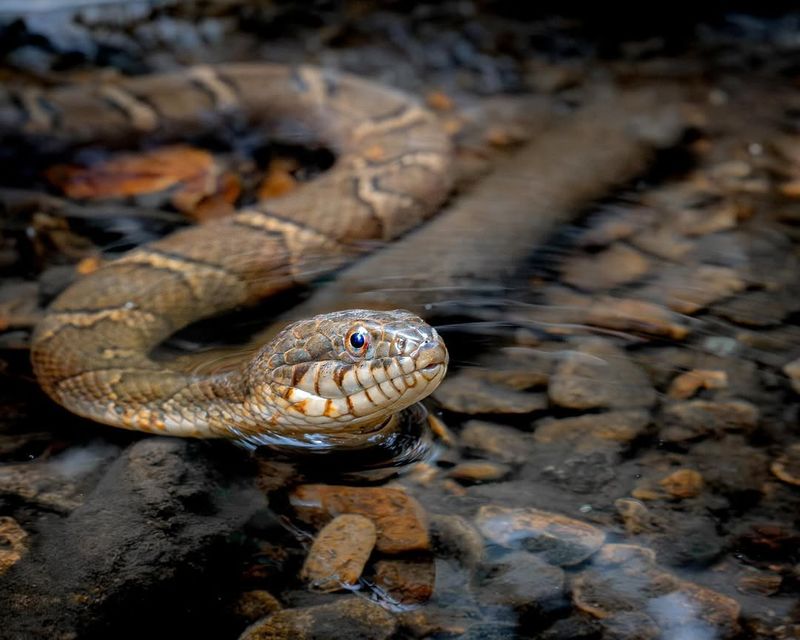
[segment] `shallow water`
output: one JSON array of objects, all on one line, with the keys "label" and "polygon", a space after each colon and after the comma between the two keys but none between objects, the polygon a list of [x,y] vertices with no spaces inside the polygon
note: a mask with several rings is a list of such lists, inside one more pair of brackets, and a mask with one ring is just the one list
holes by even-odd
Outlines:
[{"label": "shallow water", "polygon": [[[0,266],[0,638],[172,637],[269,638],[538,638],[789,639],[800,635],[800,436],[800,303],[798,103],[795,89],[800,18],[705,14],[688,39],[685,26],[643,19],[637,28],[596,32],[597,16],[517,15],[507,5],[419,5],[409,14],[369,5],[340,8],[256,7],[234,2],[224,9],[108,7],[73,15],[67,31],[61,13],[39,12],[2,26],[9,79],[80,78],[85,70],[109,65],[134,73],[194,62],[252,59],[323,63],[391,84],[425,98],[456,142],[456,190],[432,224],[339,274],[250,310],[205,322],[174,336],[160,356],[202,373],[238,365],[241,344],[266,326],[330,306],[409,306],[433,323],[448,344],[452,367],[441,388],[374,449],[299,457],[293,453],[142,436],[88,423],[51,404],[36,386],[27,363],[26,342],[43,306],[102,250],[107,257],[185,224],[161,194],[102,203],[66,203],[36,172],[68,156],[3,156]],[[326,153],[268,144],[235,128],[195,140],[243,170],[246,200],[277,158],[301,182],[326,169]],[[7,189],[45,190],[53,201]]]}]

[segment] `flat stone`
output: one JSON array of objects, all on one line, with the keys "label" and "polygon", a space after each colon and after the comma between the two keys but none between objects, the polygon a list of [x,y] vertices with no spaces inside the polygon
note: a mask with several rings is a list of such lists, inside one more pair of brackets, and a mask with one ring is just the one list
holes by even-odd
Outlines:
[{"label": "flat stone", "polygon": [[252,623],[280,610],[283,608],[279,601],[270,593],[264,590],[251,590],[241,594],[236,603],[234,610],[235,615],[242,620],[248,623]]},{"label": "flat stone", "polygon": [[648,287],[649,299],[666,302],[669,308],[677,312],[690,315],[702,310],[714,303],[718,302],[744,290],[747,284],[736,270],[726,267],[704,265],[697,267],[678,267],[665,273],[660,277],[658,282]]},{"label": "flat stone", "polygon": [[533,438],[534,442],[541,444],[564,443],[573,443],[577,451],[590,451],[596,446],[591,441],[595,440],[618,443],[628,443],[643,434],[651,420],[649,412],[638,410],[629,410],[590,414],[569,418],[555,419],[547,418],[536,423]]},{"label": "flat stone", "polygon": [[512,471],[511,467],[505,464],[485,461],[467,461],[457,465],[449,470],[447,476],[464,483],[472,484],[502,480],[510,475]]},{"label": "flat stone", "polygon": [[546,396],[542,393],[532,393],[515,389],[490,380],[491,375],[481,374],[475,370],[470,369],[447,377],[434,394],[435,399],[445,408],[451,411],[471,415],[487,413],[504,414],[523,414],[546,409],[548,405]]},{"label": "flat stone", "polygon": [[493,604],[508,606],[518,609],[531,607],[540,608],[547,602],[560,599],[564,591],[565,574],[561,568],[550,564],[536,555],[525,551],[515,551],[491,566],[488,577],[482,581],[479,596],[481,601]]},{"label": "flat stone", "polygon": [[681,234],[668,227],[658,227],[644,230],[631,239],[631,244],[649,254],[671,261],[679,261],[691,252],[694,247],[694,243]]},{"label": "flat stone", "polygon": [[431,528],[434,545],[436,551],[455,558],[465,567],[471,570],[476,568],[485,559],[485,545],[484,540],[479,531],[466,519],[457,515],[431,514]]},{"label": "flat stone", "polygon": [[0,518],[0,576],[7,572],[10,568],[18,562],[27,551],[28,547],[28,534],[13,518],[4,516]]},{"label": "flat stone", "polygon": [[392,637],[397,631],[397,623],[394,617],[380,606],[359,597],[348,597],[338,599],[330,604],[279,611],[247,628],[238,640],[348,640],[385,640]]},{"label": "flat stone", "polygon": [[604,408],[636,408],[652,406],[656,399],[655,391],[644,370],[630,360],[625,352],[605,339],[590,339],[579,344],[576,350],[567,354],[559,364],[550,380],[548,395],[553,403],[562,407],[581,410]]},{"label": "flat stone", "polygon": [[514,548],[524,547],[526,550],[540,554],[542,558],[553,564],[564,566],[579,564],[596,552],[602,546],[606,535],[599,529],[586,523],[558,514],[531,508],[512,508],[490,505],[486,505],[481,507],[475,519],[476,525],[485,538],[494,543],[505,547]]},{"label": "flat stone", "polygon": [[318,533],[310,549],[300,574],[301,579],[309,583],[312,588],[321,591],[334,591],[356,585],[376,543],[376,528],[372,521],[365,517],[353,514],[344,514],[336,517]]},{"label": "flat stone", "polygon": [[728,388],[728,377],[726,371],[714,370],[705,370],[695,369],[680,374],[672,380],[667,391],[667,395],[671,398],[680,400],[690,398],[695,395],[701,390],[715,390]]},{"label": "flat stone", "polygon": [[677,442],[694,439],[712,434],[721,434],[725,432],[751,432],[757,427],[760,417],[759,409],[752,403],[741,400],[719,401],[698,400],[674,401],[663,408],[663,418],[664,426],[661,432],[661,437],[664,441]]},{"label": "flat stone", "polygon": [[766,327],[778,325],[792,312],[795,300],[789,300],[785,292],[770,290],[762,290],[758,291],[747,291],[713,306],[714,313],[737,324],[752,327]]},{"label": "flat stone", "polygon": [[616,244],[594,255],[577,257],[568,261],[562,271],[562,279],[566,283],[587,291],[605,290],[640,280],[650,270],[650,262],[644,255],[635,249],[621,244]]},{"label": "flat stone", "polygon": [[430,543],[427,527],[427,517],[421,505],[411,496],[401,489],[385,487],[358,487],[308,484],[297,487],[290,495],[290,503],[301,519],[320,526],[339,514],[356,514],[366,517],[374,523],[377,533],[375,548],[383,553],[396,553],[429,549]]},{"label": "flat stone", "polygon": [[704,486],[702,474],[692,469],[679,469],[660,480],[659,484],[673,497],[681,499],[697,497],[702,491]]},{"label": "flat stone", "polygon": [[389,599],[395,603],[403,605],[417,605],[427,602],[432,596],[435,583],[435,564],[431,557],[411,559],[386,559],[377,561],[374,566],[374,583]]},{"label": "flat stone", "polygon": [[800,486],[800,444],[794,444],[787,447],[785,452],[770,465],[770,469],[773,475],[783,482],[791,485]]},{"label": "flat stone", "polygon": [[525,462],[528,458],[531,450],[531,444],[527,437],[520,431],[508,426],[477,420],[471,420],[465,423],[460,435],[460,440],[463,446],[473,451],[506,463],[516,464]]},{"label": "flat stone", "polygon": [[691,331],[679,315],[663,306],[655,303],[636,299],[604,296],[593,301],[586,311],[585,323],[595,326],[615,330],[660,337],[665,337],[675,340],[684,340]]}]

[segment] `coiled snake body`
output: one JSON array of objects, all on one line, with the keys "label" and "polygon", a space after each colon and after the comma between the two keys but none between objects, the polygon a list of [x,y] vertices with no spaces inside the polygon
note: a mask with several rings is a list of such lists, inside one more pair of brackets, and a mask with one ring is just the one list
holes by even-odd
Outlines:
[{"label": "coiled snake body", "polygon": [[167,368],[147,354],[173,332],[197,319],[253,302],[353,258],[367,241],[393,239],[434,212],[450,188],[450,143],[433,116],[405,95],[347,75],[336,75],[314,68],[239,64],[130,79],[109,85],[19,92],[0,104],[0,131],[24,131],[26,136],[75,144],[147,134],[167,139],[212,123],[221,112],[236,111],[257,124],[279,130],[286,122],[313,133],[338,154],[334,168],[295,192],[222,220],[183,230],[137,249],[75,283],[54,301],[32,339],[32,359],[36,376],[49,395],[75,413],[117,427],[182,436],[242,438],[254,443],[317,443],[329,436],[364,438],[386,421],[387,417],[430,393],[444,376],[448,352],[434,330],[409,312],[343,311],[291,324],[249,361],[234,371],[212,375],[189,374]]}]

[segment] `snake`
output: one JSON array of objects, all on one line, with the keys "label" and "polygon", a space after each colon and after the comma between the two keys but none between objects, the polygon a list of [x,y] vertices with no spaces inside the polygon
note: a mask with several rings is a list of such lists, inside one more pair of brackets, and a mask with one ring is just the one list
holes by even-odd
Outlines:
[{"label": "snake", "polygon": [[356,76],[317,67],[261,63],[234,63],[75,85],[7,90],[0,98],[0,132],[46,148],[76,147],[102,141],[120,145],[143,138],[169,141],[237,117],[269,132],[298,131],[330,148],[337,159],[329,170],[289,194],[244,208],[229,217],[184,228],[140,246],[75,281],[50,304],[31,339],[31,363],[39,384],[52,399],[73,413],[107,425],[157,434],[198,438],[230,438],[255,446],[264,444],[297,447],[349,446],[368,441],[400,412],[430,394],[444,378],[449,356],[441,336],[421,318],[405,310],[349,309],[292,322],[248,359],[227,371],[184,372],[152,357],[153,350],[171,335],[193,322],[256,302],[338,268],[362,255],[369,247],[394,240],[435,213],[452,187],[452,142],[432,112],[406,93]]}]

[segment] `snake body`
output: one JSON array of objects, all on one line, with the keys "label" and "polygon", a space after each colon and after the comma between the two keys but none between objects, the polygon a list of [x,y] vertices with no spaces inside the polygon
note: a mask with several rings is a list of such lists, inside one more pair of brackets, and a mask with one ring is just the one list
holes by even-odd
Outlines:
[{"label": "snake body", "polygon": [[253,124],[279,131],[287,127],[313,134],[336,153],[334,168],[289,195],[240,211],[230,218],[185,229],[136,249],[72,285],[54,301],[32,337],[32,363],[40,384],[53,399],[77,414],[117,427],[181,436],[242,438],[254,443],[317,443],[330,436],[367,437],[393,414],[431,392],[446,373],[447,351],[435,331],[411,313],[356,310],[324,315],[290,325],[252,359],[233,371],[206,375],[176,371],[148,357],[153,348],[177,330],[198,319],[254,302],[355,258],[369,242],[392,240],[436,211],[450,188],[450,142],[433,115],[408,96],[362,79],[309,67],[236,64],[128,79],[110,84],[16,92],[0,102],[0,132],[20,132],[41,142],[76,145],[102,140],[121,141],[145,134],[167,140],[207,126],[229,113],[243,114]]}]

